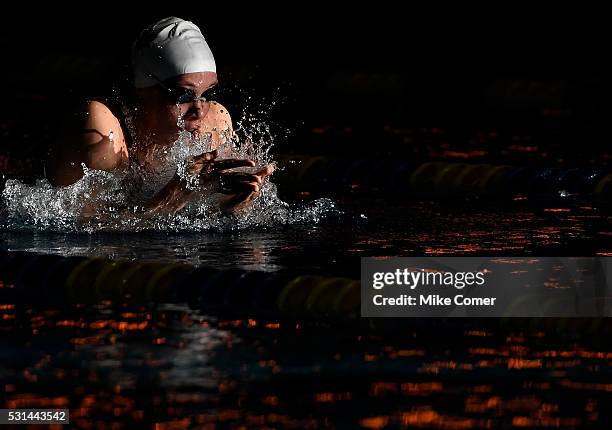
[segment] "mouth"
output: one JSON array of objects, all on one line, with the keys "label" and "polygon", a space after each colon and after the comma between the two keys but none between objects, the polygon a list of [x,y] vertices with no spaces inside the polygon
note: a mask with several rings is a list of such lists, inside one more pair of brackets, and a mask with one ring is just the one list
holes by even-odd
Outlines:
[{"label": "mouth", "polygon": [[196,119],[185,119],[184,124],[185,131],[186,130],[191,132],[198,131],[201,127],[201,121]]},{"label": "mouth", "polygon": [[191,136],[191,138],[195,140],[199,140],[203,138],[203,134],[200,128],[200,124],[199,123],[195,123],[191,124],[187,121],[185,124],[184,130],[189,132]]}]

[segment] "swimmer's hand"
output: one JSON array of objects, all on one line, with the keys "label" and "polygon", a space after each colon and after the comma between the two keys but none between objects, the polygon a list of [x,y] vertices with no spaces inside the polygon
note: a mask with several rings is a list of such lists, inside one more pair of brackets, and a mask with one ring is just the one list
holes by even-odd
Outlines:
[{"label": "swimmer's hand", "polygon": [[235,178],[240,180],[236,182],[234,187],[228,190],[222,191],[228,195],[221,201],[221,209],[227,212],[238,212],[247,209],[252,202],[259,194],[264,182],[265,178],[271,175],[274,170],[274,166],[270,164],[252,174],[241,174],[245,176]]},{"label": "swimmer's hand", "polygon": [[[253,187],[248,184],[257,183],[257,174],[251,174],[236,172],[231,172],[227,170],[243,167],[255,167],[255,162],[245,159],[230,159],[216,160],[218,153],[216,150],[192,157],[186,161],[184,178],[177,173],[169,183],[152,198],[145,208],[146,212],[151,215],[164,214],[173,214],[183,209],[192,198],[195,192],[204,188],[210,192],[217,192],[228,193],[252,191]],[[190,180],[194,178],[198,179],[196,188]]]}]

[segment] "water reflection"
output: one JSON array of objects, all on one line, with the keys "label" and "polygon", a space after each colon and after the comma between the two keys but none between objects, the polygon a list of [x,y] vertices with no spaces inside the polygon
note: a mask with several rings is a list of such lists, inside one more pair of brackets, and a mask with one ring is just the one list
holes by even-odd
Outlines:
[{"label": "water reflection", "polygon": [[160,428],[222,427],[227,428],[398,428],[419,427],[445,429],[512,427],[599,428],[612,417],[606,405],[612,392],[612,345],[602,337],[608,329],[583,320],[580,327],[566,327],[557,333],[545,327],[527,329],[474,320],[428,323],[408,320],[396,321],[393,330],[373,331],[353,328],[333,329],[288,321],[242,320],[221,320],[177,306],[163,305],[155,309],[115,307],[108,305],[34,309],[21,305],[4,304],[0,310],[0,374],[4,407],[69,407],[75,428],[88,428],[92,421],[119,428],[130,428],[153,422]]},{"label": "water reflection", "polygon": [[169,261],[181,261],[196,265],[271,271],[289,268],[300,271],[358,276],[359,258],[363,256],[446,255],[606,255],[612,251],[609,241],[611,217],[588,206],[575,206],[564,208],[533,208],[516,206],[504,208],[478,207],[455,207],[433,202],[414,202],[408,205],[378,205],[375,201],[346,203],[339,205],[344,212],[317,225],[297,225],[272,228],[265,227],[224,233],[206,232],[184,234],[172,233],[156,233],[60,234],[37,232],[0,232],[4,248],[65,255],[106,256],[111,258],[150,259]]}]

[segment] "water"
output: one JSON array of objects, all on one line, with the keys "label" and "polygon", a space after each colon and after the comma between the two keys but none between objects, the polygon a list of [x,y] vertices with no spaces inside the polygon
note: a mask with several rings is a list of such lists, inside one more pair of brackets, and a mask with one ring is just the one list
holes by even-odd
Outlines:
[{"label": "water", "polygon": [[[372,329],[363,325],[345,326],[288,319],[267,320],[251,314],[239,319],[203,314],[181,305],[166,304],[130,307],[106,302],[98,305],[32,306],[25,303],[0,303],[0,378],[5,407],[69,407],[75,428],[86,428],[91,421],[119,428],[133,428],[158,423],[160,428],[358,428],[367,429],[419,427],[441,429],[493,428],[604,428],[612,418],[607,406],[612,398],[610,324],[605,320],[420,320],[406,319],[394,321],[386,329]],[[292,270],[298,272],[359,277],[359,257],[390,255],[610,255],[610,215],[581,201],[562,206],[531,206],[523,201],[494,206],[478,203],[457,205],[449,202],[413,201],[392,204],[380,199],[338,198],[338,213],[316,223],[297,223],[281,226],[256,226],[224,232],[216,230],[176,233],[171,231],[70,233],[29,230],[0,232],[3,248],[66,255],[105,256],[116,259],[149,259],[186,262],[196,265],[272,271]]]},{"label": "water", "polygon": [[[402,319],[383,329],[371,329],[367,325],[341,326],[290,319],[268,320],[250,314],[237,319],[199,313],[182,305],[163,304],[132,307],[107,302],[96,305],[30,305],[26,303],[0,302],[0,394],[4,407],[68,407],[75,428],[86,428],[92,421],[127,429],[159,424],[159,428],[230,428],[337,429],[424,428],[449,429],[521,427],[532,428],[604,428],[612,418],[608,407],[612,396],[610,325],[606,320],[424,320]],[[226,268],[359,276],[359,257],[389,255],[610,255],[611,216],[585,203],[532,207],[521,201],[502,206],[416,201],[390,203],[376,199],[338,198],[336,204],[339,212],[316,223],[253,226],[224,232],[212,229],[202,231],[88,232],[3,231],[0,236],[1,248],[67,255],[105,256],[116,259],[152,259]]]},{"label": "water", "polygon": [[90,307],[30,307],[26,304],[3,304],[0,309],[0,377],[3,389],[0,396],[5,407],[68,407],[74,428],[87,428],[87,423],[98,422],[117,428],[136,428],[152,422],[173,428],[300,428],[400,428],[419,427],[443,429],[529,427],[546,428],[603,428],[611,418],[608,406],[612,391],[612,344],[602,336],[607,329],[584,323],[555,329],[553,324],[535,326],[464,320],[458,322],[401,320],[392,331],[376,331],[355,327],[312,326],[295,321],[250,319],[230,320],[200,314],[180,306],[162,305],[154,309],[116,307],[106,304]]},{"label": "water", "polygon": [[[0,301],[0,396],[3,408],[68,407],[75,428],[87,428],[92,421],[102,428],[139,428],[155,422],[158,428],[357,428],[370,429],[415,427],[445,429],[490,428],[604,428],[611,419],[609,408],[612,392],[610,323],[599,320],[424,320],[408,319],[393,321],[384,329],[359,324],[344,326],[295,319],[267,320],[248,314],[239,319],[201,313],[180,304],[152,304],[134,307],[108,302],[92,305],[36,305]],[[143,172],[133,171],[131,177],[87,170],[82,181],[58,191],[43,181],[33,186],[10,180],[2,196],[7,209],[0,235],[0,249],[119,259],[178,261],[200,266],[359,277],[360,256],[457,255],[612,255],[611,215],[587,202],[568,198],[559,203],[456,201],[424,201],[402,195],[395,198],[359,197],[353,194],[292,204],[279,199],[273,176],[255,207],[247,216],[230,217],[213,212],[207,199],[198,200],[183,214],[166,219],[144,220],[136,215],[117,217],[117,212],[140,205],[142,189],[129,188]],[[173,172],[186,157],[208,150],[184,134],[168,154]],[[253,152],[263,141],[252,137],[254,143],[231,149],[262,162],[271,160]],[[86,199],[96,209],[88,221],[80,219]]]},{"label": "water", "polygon": [[185,262],[196,265],[257,270],[290,270],[359,277],[359,258],[366,256],[455,255],[611,255],[611,215],[582,202],[562,207],[533,207],[517,202],[507,206],[482,204],[464,205],[427,201],[390,204],[384,200],[343,198],[336,202],[337,211],[314,223],[316,211],[303,222],[281,226],[266,224],[223,232],[216,230],[177,233],[153,231],[136,233],[100,232],[92,234],[79,233],[21,232],[3,231],[0,236],[7,249],[67,255],[104,256],[116,259],[154,259]]}]

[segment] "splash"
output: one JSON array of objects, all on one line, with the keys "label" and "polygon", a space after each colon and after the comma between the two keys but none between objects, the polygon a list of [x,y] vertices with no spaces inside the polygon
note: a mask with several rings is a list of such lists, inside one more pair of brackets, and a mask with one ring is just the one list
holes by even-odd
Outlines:
[{"label": "splash", "polygon": [[[89,169],[83,164],[83,177],[74,184],[64,187],[53,187],[46,179],[38,180],[33,186],[17,180],[8,180],[2,193],[2,213],[0,219],[0,228],[10,230],[29,230],[67,232],[130,231],[172,231],[176,232],[225,231],[274,227],[291,224],[316,224],[328,215],[340,213],[332,200],[324,199],[302,204],[288,204],[278,197],[276,185],[267,177],[258,196],[247,210],[229,214],[223,212],[218,208],[222,195],[199,192],[185,208],[175,214],[151,216],[145,213],[144,204],[176,174],[187,179],[186,164],[189,158],[211,150],[211,134],[195,135],[183,129],[174,144],[168,148],[154,148],[153,158],[160,161],[156,167],[144,167],[133,163],[127,170],[120,172],[111,172]],[[243,115],[234,134],[218,149],[220,158],[247,158],[256,161],[256,169],[274,162],[271,153],[274,138],[268,125],[260,119]],[[200,186],[197,181],[189,185],[196,189]],[[180,117],[177,125],[182,126]]]}]

